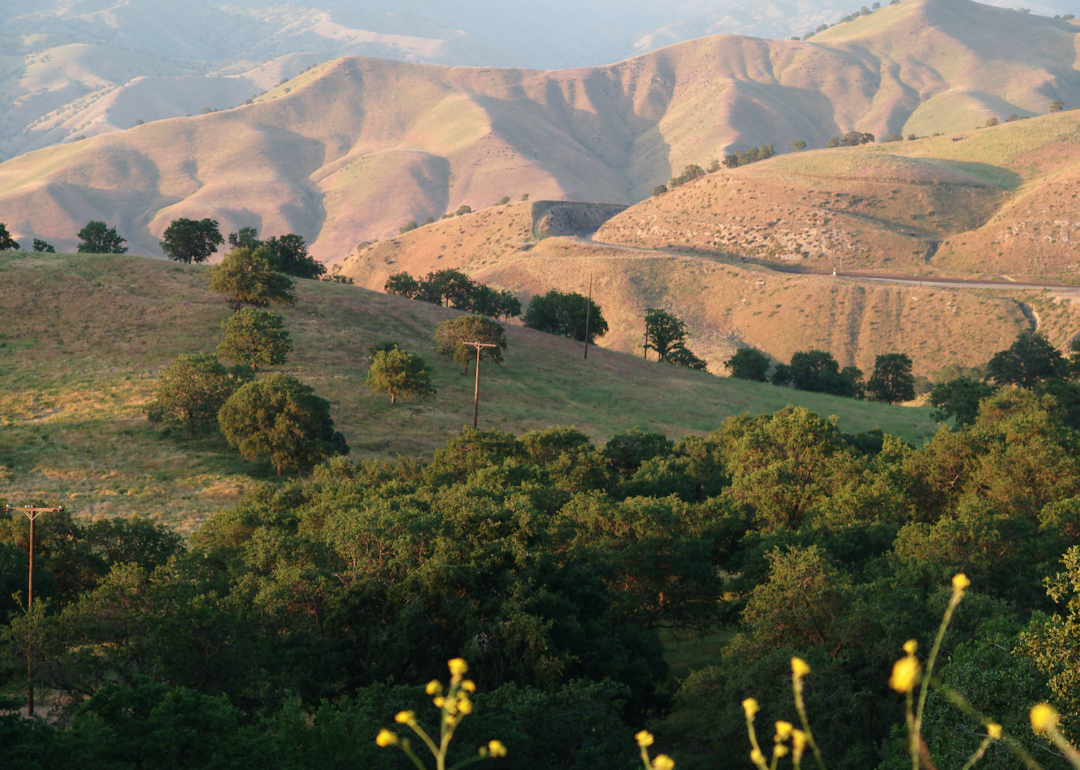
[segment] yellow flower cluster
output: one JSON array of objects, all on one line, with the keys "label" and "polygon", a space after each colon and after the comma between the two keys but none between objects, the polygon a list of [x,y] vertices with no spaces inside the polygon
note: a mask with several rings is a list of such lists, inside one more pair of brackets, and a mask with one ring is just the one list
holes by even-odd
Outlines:
[{"label": "yellow flower cluster", "polygon": [[904,644],[905,657],[898,660],[894,665],[889,682],[889,686],[898,692],[905,693],[911,693],[920,680],[921,672],[921,666],[914,654],[917,648],[917,641],[910,640]]},{"label": "yellow flower cluster", "polygon": [[[469,668],[463,659],[455,658],[448,662],[451,678],[449,689],[445,689],[442,683],[437,680],[430,681],[425,688],[426,693],[433,698],[434,705],[442,711],[438,744],[418,723],[414,711],[402,711],[395,715],[395,722],[408,726],[421,739],[431,752],[439,767],[444,767],[448,746],[455,730],[465,716],[472,713],[474,707],[468,693],[475,693],[477,687],[473,681],[463,679]],[[414,754],[408,741],[389,730],[382,729],[375,738],[378,747],[398,746],[419,767],[424,767],[419,758]],[[487,746],[480,747],[478,754],[481,758],[496,758],[505,757],[507,753],[505,746],[498,740],[491,740]]]}]

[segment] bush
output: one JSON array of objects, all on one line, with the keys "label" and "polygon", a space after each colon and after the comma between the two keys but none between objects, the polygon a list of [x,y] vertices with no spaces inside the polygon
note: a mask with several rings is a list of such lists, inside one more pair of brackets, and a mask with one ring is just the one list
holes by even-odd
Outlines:
[{"label": "bush", "polygon": [[176,358],[159,378],[154,398],[144,409],[150,422],[186,427],[192,435],[197,431],[217,427],[218,412],[242,381],[235,373],[230,373],[213,354],[184,354]]}]

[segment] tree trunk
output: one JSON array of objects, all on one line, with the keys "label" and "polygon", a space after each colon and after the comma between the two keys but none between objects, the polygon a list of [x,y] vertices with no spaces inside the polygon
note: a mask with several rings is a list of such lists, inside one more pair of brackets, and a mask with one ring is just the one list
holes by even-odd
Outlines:
[{"label": "tree trunk", "polygon": [[396,404],[396,397],[395,393],[391,390],[390,393],[392,406]]}]

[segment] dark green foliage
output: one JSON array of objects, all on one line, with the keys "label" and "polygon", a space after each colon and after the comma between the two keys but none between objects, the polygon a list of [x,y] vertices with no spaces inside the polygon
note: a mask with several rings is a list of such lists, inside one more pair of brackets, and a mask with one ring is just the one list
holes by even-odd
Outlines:
[{"label": "dark green foliage", "polygon": [[13,239],[8,231],[5,223],[0,222],[0,251],[16,250],[20,250],[21,248],[17,241]]},{"label": "dark green foliage", "polygon": [[435,338],[438,353],[450,358],[456,363],[463,366],[463,374],[468,371],[469,364],[477,358],[477,348],[463,343],[468,342],[486,343],[493,346],[480,348],[479,357],[500,365],[503,360],[502,351],[506,349],[506,343],[503,326],[489,319],[478,315],[462,316],[442,322],[436,326]]},{"label": "dark green foliage", "polygon": [[842,375],[838,364],[829,352],[817,350],[794,353],[790,364],[791,382],[796,389],[812,392],[820,392],[843,396],[854,396],[857,389],[850,375],[846,376]]},{"label": "dark green foliage", "polygon": [[406,399],[411,398],[423,399],[435,395],[436,389],[431,385],[430,372],[422,357],[414,353],[395,349],[375,353],[364,385],[375,391],[389,394],[392,404],[396,404],[398,398]]},{"label": "dark green foliage", "polygon": [[34,237],[33,242],[33,251],[40,253],[56,253],[55,248],[51,245],[43,240]]},{"label": "dark green foliage", "polygon": [[1000,385],[1016,385],[1021,387],[1030,388],[1047,379],[1058,379],[1068,375],[1068,363],[1064,357],[1041,333],[1021,334],[1008,349],[995,354],[987,365],[987,377]]},{"label": "dark green foliage", "polygon": [[227,441],[248,460],[269,460],[280,475],[283,468],[294,468],[300,471],[313,466],[333,455],[349,453],[349,448],[341,434],[333,430],[329,403],[314,393],[313,389],[292,378],[275,373],[266,378],[248,383],[237,390],[223,405],[219,414],[220,428]]},{"label": "dark green foliage", "polygon": [[751,164],[772,157],[776,154],[772,144],[768,144],[760,147],[753,147],[747,150],[725,155],[724,164],[727,168],[732,169]]},{"label": "dark green foliage", "polygon": [[[808,143],[804,140],[796,140],[791,143],[792,151],[798,152],[806,149]],[[823,31],[822,27],[825,25],[821,25],[817,31]]]},{"label": "dark green foliage", "polygon": [[217,415],[222,406],[242,382],[222,365],[215,354],[183,354],[174,360],[159,378],[154,400],[147,405],[145,411],[150,422],[186,427],[190,433],[217,427]]},{"label": "dark green foliage", "polygon": [[295,285],[291,279],[277,271],[268,248],[263,246],[254,250],[239,248],[227,254],[221,263],[206,270],[210,290],[226,295],[234,308],[238,309],[245,304],[262,307],[274,304],[293,304],[297,300],[293,292]]},{"label": "dark green foliage", "polygon": [[421,293],[421,283],[415,279],[408,273],[403,271],[390,276],[385,283],[383,289],[385,293],[403,297],[409,299],[416,299],[420,297]]},{"label": "dark green foliage", "polygon": [[909,401],[915,398],[914,379],[912,372],[912,361],[906,354],[894,353],[876,356],[875,368],[866,387],[866,392],[873,400],[889,403]]},{"label": "dark green foliage", "polygon": [[232,315],[223,322],[224,336],[216,351],[219,356],[249,366],[254,373],[261,366],[274,366],[284,364],[293,349],[291,337],[284,327],[284,319],[277,314],[253,308],[243,308]]},{"label": "dark green foliage", "polygon": [[772,384],[780,387],[784,387],[790,385],[792,381],[792,370],[790,366],[786,364],[777,364],[769,380]]},{"label": "dark green foliage", "polygon": [[685,347],[678,347],[671,351],[665,359],[666,363],[677,366],[680,366],[700,371],[707,371],[707,363],[698,357]]},{"label": "dark green foliage", "polygon": [[469,310],[475,313],[505,320],[521,315],[521,302],[513,293],[507,290],[495,290],[483,284],[475,284],[469,300]]},{"label": "dark green foliage", "polygon": [[762,382],[767,381],[767,374],[771,364],[769,357],[754,347],[741,348],[729,359],[725,363],[725,367],[729,372],[731,376],[740,379]]},{"label": "dark green foliage", "polygon": [[604,336],[608,330],[608,325],[602,314],[601,306],[578,293],[563,293],[553,289],[546,294],[533,297],[525,314],[523,320],[526,327],[567,337],[579,341],[585,341],[587,320],[589,341],[593,342],[596,338]]},{"label": "dark green foliage", "polygon": [[182,218],[171,222],[163,233],[163,239],[159,244],[162,251],[169,259],[187,264],[204,262],[215,253],[217,247],[225,242],[219,231],[217,221],[205,218],[200,221]]},{"label": "dark green foliage", "polygon": [[668,181],[668,189],[674,189],[690,182],[707,174],[699,165],[692,164],[685,167],[681,174]]},{"label": "dark green foliage", "polygon": [[668,192],[668,188],[665,184],[660,184],[653,188],[652,193],[653,197],[658,197]]},{"label": "dark green foliage", "polygon": [[263,244],[258,239],[258,232],[257,228],[251,227],[245,227],[236,232],[230,233],[227,240],[230,246],[234,249],[247,249],[254,250]]},{"label": "dark green foliage", "polygon": [[108,254],[122,254],[127,252],[127,248],[122,245],[127,240],[119,236],[115,228],[110,228],[102,221],[91,221],[76,234],[80,241],[77,247],[77,253]]},{"label": "dark green foliage", "polygon": [[383,339],[368,348],[368,360],[369,364],[374,361],[375,356],[380,352],[390,352],[399,348],[398,342],[388,339]]},{"label": "dark green foliage", "polygon": [[957,428],[973,425],[977,417],[980,402],[994,394],[996,390],[995,386],[964,376],[937,385],[930,395],[930,403],[938,409],[932,415],[933,419],[942,422],[955,418]]},{"label": "dark green foliage", "polygon": [[418,226],[415,220],[411,220],[399,228],[399,234],[404,234],[411,231],[416,230]]},{"label": "dark green foliage", "polygon": [[291,233],[280,236],[273,236],[263,242],[261,246],[267,249],[270,263],[278,272],[294,277],[308,279],[318,279],[326,273],[326,267],[309,255],[304,238],[299,235]]},{"label": "dark green foliage", "polygon": [[840,137],[840,145],[845,147],[852,146],[856,146],[866,144],[871,144],[875,142],[875,138],[872,134],[855,131],[851,131]]},{"label": "dark green foliage", "polygon": [[674,350],[685,347],[685,341],[688,335],[684,322],[672,313],[656,308],[648,308],[645,315],[646,335],[645,347],[656,352],[660,361],[665,361]]},{"label": "dark green foliage", "polygon": [[426,278],[418,280],[405,271],[391,275],[384,284],[383,291],[390,294],[470,311],[495,318],[507,319],[521,315],[521,302],[509,290],[496,290],[486,285],[477,283],[459,270],[448,269],[428,274]]},{"label": "dark green foliage", "polygon": [[469,309],[471,295],[475,287],[474,281],[469,277],[460,271],[452,269],[446,269],[431,273],[421,282],[419,290],[419,297],[431,303],[463,310]]},{"label": "dark green foliage", "polygon": [[455,210],[454,215],[457,216],[461,216],[472,212],[471,206],[462,204],[459,208]]}]

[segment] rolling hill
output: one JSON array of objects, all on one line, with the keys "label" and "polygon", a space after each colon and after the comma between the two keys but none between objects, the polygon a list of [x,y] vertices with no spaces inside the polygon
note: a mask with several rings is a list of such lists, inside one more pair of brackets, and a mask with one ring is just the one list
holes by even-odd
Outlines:
[{"label": "rolling hill", "polygon": [[800,42],[725,36],[694,40],[607,67],[549,72],[508,69],[446,68],[369,59],[344,58],[311,69],[246,106],[211,114],[161,121],[34,152],[0,164],[0,210],[16,237],[38,237],[70,249],[74,233],[90,218],[115,223],[139,252],[157,254],[157,239],[173,217],[217,217],[225,230],[253,225],[268,233],[291,230],[306,236],[316,256],[330,264],[344,258],[357,242],[390,236],[405,222],[439,216],[464,204],[478,209],[506,196],[633,203],[689,163],[705,164],[730,150],[771,143],[782,149],[798,138],[822,147],[828,138],[854,129],[878,135],[976,127],[993,113],[1042,114],[1053,100],[1080,104],[1076,24],[957,0],[907,0]]},{"label": "rolling hill", "polygon": [[[221,297],[205,290],[204,269],[131,256],[5,254],[0,257],[0,299],[6,311],[0,335],[0,496],[12,501],[53,500],[86,515],[147,515],[189,532],[211,513],[234,504],[239,495],[273,471],[240,460],[220,439],[165,435],[142,416],[160,371],[178,354],[214,350],[230,310]],[[773,411],[793,402],[823,414],[837,414],[841,430],[856,432],[878,427],[918,444],[936,429],[926,410],[887,406],[719,378],[598,349],[583,362],[579,344],[510,324],[505,365],[482,367],[480,427],[522,432],[558,424],[574,424],[598,441],[637,425],[673,436],[715,430],[728,415]],[[328,282],[298,281],[299,304],[283,311],[296,351],[284,371],[300,378],[331,402],[333,419],[352,447],[351,458],[392,458],[399,454],[427,456],[472,419],[473,378],[433,353],[432,328],[455,311]],[[431,401],[391,406],[388,398],[363,387],[369,347],[386,337],[426,356],[439,395]]]}]

